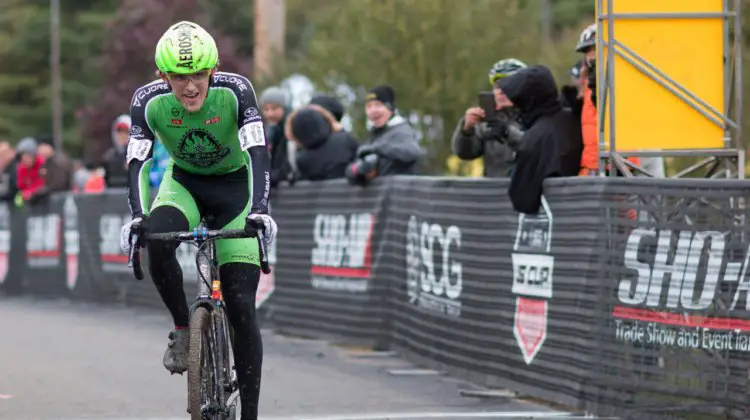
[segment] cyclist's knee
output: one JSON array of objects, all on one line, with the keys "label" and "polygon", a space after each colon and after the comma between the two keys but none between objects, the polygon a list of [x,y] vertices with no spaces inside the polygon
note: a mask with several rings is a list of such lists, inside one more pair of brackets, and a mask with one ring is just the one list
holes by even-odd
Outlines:
[{"label": "cyclist's knee", "polygon": [[228,263],[220,266],[220,274],[222,281],[222,287],[223,297],[230,311],[234,309],[245,311],[254,311],[255,305],[255,297],[260,276],[260,270],[257,265],[242,263]]}]

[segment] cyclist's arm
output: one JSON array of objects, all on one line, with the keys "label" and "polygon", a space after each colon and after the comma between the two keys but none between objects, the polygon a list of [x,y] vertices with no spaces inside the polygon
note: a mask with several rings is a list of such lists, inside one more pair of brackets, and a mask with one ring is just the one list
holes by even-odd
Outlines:
[{"label": "cyclist's arm", "polygon": [[235,83],[230,83],[230,87],[237,97],[238,109],[238,136],[242,150],[248,152],[250,160],[250,169],[252,173],[252,182],[251,213],[267,214],[270,191],[270,174],[271,166],[262,119],[253,87],[249,80],[239,75],[231,75],[237,78]]},{"label": "cyclist's arm", "polygon": [[127,190],[129,207],[133,218],[139,217],[147,213],[150,195],[149,173],[152,163],[154,135],[147,120],[146,105],[151,98],[143,92],[148,86],[136,90],[134,95],[130,112],[132,122],[127,149],[128,183]]}]

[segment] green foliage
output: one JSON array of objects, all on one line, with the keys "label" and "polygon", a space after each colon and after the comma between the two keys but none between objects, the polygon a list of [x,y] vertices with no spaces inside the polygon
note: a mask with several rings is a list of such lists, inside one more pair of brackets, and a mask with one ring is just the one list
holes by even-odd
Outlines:
[{"label": "green foliage", "polygon": [[[354,87],[364,89],[383,83],[393,86],[397,94],[396,105],[405,114],[416,113],[433,117],[442,122],[442,133],[426,145],[430,151],[431,172],[442,172],[450,150],[449,138],[454,126],[467,107],[475,103],[478,91],[488,90],[487,73],[493,62],[506,57],[516,57],[528,63],[545,63],[563,75],[576,58],[571,45],[562,53],[550,53],[539,47],[539,21],[534,11],[520,0],[357,0],[333,13],[323,10],[316,15],[314,36],[307,47],[307,55],[298,70],[309,76],[318,84],[329,88],[342,82]],[[357,132],[363,134],[364,118],[357,120]]]},{"label": "green foliage", "polygon": [[[0,69],[0,137],[15,141],[24,136],[36,136],[51,131],[51,96],[49,63],[50,51],[50,16],[48,2],[30,2],[18,0],[5,0],[0,18],[0,61],[3,65]],[[109,14],[107,8],[111,8],[117,1],[106,0],[94,2],[62,2],[60,21],[61,45],[61,66],[63,75],[64,133],[64,146],[75,155],[79,152],[81,143],[75,119],[76,109],[93,100],[93,90],[100,81],[96,68],[96,58],[102,48],[91,40],[100,39],[104,32]],[[86,7],[85,12],[75,7]]]},{"label": "green foliage", "polygon": [[[581,30],[594,20],[595,0],[287,0],[286,51],[270,80],[253,80],[259,86],[277,82],[295,71],[312,77],[319,89],[331,91],[334,84],[344,81],[361,93],[367,88],[385,82],[397,89],[397,105],[405,115],[413,112],[433,119],[425,133],[433,172],[441,172],[449,154],[449,136],[465,108],[475,103],[478,91],[490,89],[485,76],[492,62],[511,55],[530,63],[542,63],[552,68],[560,85],[568,81],[568,70],[578,56],[572,49]],[[77,156],[85,143],[90,160],[96,160],[110,144],[110,124],[115,116],[126,111],[134,88],[154,79],[152,49],[158,37],[169,24],[180,19],[197,20],[219,39],[223,69],[250,75],[253,40],[253,0],[61,0],[61,22],[65,147]],[[13,140],[51,131],[49,51],[49,0],[0,0],[0,63],[0,139]],[[541,9],[546,3],[551,6],[553,43],[548,46],[541,41]],[[349,109],[360,137],[364,137],[363,105],[359,101]],[[750,49],[745,48],[743,68],[745,99],[750,95]],[[750,46],[750,6],[743,5],[744,43]],[[744,133],[750,133],[750,119],[744,118]]]},{"label": "green foliage", "polygon": [[237,53],[237,45],[232,38],[225,35],[213,25],[207,12],[199,6],[199,0],[122,0],[103,43],[100,71],[105,81],[96,91],[96,98],[80,113],[85,135],[89,140],[86,144],[85,156],[88,161],[99,161],[111,144],[111,124],[118,115],[129,112],[129,105],[134,91],[139,87],[155,79],[154,49],[159,38],[170,25],[181,20],[191,20],[201,25],[214,36],[220,51],[220,67],[227,71],[246,74],[251,70],[251,61]]}]

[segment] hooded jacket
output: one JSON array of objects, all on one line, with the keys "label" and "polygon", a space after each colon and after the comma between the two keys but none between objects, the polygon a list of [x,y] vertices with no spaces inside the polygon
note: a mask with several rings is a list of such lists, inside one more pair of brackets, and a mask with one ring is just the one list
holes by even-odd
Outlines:
[{"label": "hooded jacket", "polygon": [[21,164],[17,165],[17,186],[22,194],[24,200],[30,200],[42,194],[45,185],[43,172],[44,160],[41,156],[35,156],[34,164],[30,167]]},{"label": "hooded jacket", "polygon": [[114,121],[111,128],[111,139],[113,146],[104,154],[104,169],[105,173],[104,177],[107,187],[126,187],[128,183],[128,176],[126,160],[126,145],[120,145],[117,139],[116,129],[119,124],[126,124],[129,128],[131,125],[131,119],[129,115],[120,115]]},{"label": "hooded jacket", "polygon": [[321,106],[312,104],[296,111],[289,115],[285,125],[285,136],[291,141],[298,145],[296,152],[296,163],[299,179],[313,181],[340,178],[344,177],[347,165],[354,160],[359,143],[346,131],[333,114]]},{"label": "hooded jacket", "polygon": [[377,165],[377,176],[415,174],[420,160],[424,153],[419,143],[418,133],[412,128],[404,118],[399,115],[395,115],[388,120],[385,126],[371,129],[371,137],[366,144],[359,148],[357,156],[361,158],[369,154],[374,154],[378,156]]},{"label": "hooded jacket", "polygon": [[541,204],[544,179],[551,177],[575,176],[579,173],[582,147],[581,120],[571,111],[563,108],[558,97],[558,90],[551,72],[545,66],[532,66],[500,81],[500,87],[510,100],[521,113],[521,121],[526,130],[516,157],[516,167],[508,192],[515,211],[531,214],[537,213]]}]

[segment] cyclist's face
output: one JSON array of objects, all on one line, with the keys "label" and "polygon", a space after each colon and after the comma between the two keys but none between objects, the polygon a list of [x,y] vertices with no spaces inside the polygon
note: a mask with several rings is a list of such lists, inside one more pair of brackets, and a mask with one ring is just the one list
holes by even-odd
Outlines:
[{"label": "cyclist's face", "polygon": [[188,112],[199,112],[206,99],[209,87],[210,77],[214,72],[214,70],[203,70],[196,73],[184,75],[180,74],[168,74],[164,77],[170,85],[176,97]]}]

